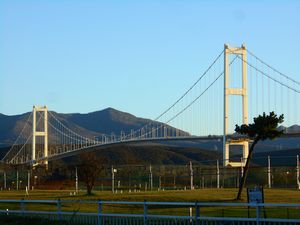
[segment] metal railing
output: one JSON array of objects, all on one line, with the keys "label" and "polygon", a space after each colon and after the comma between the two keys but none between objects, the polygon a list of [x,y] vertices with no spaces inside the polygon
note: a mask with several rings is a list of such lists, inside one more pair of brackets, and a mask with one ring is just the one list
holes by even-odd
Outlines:
[{"label": "metal railing", "polygon": [[[300,203],[291,204],[281,203],[230,203],[208,202],[146,202],[114,201],[60,200],[0,200],[0,215],[5,216],[12,216],[37,217],[54,221],[67,221],[71,224],[91,224],[95,225],[114,224],[127,224],[142,225],[165,224],[213,225],[223,225],[227,224],[234,225],[261,225],[276,225],[291,225],[300,224]],[[278,218],[285,208],[291,210],[286,212],[293,212],[292,215],[282,216]],[[266,217],[266,211],[268,215],[273,209],[275,217],[270,216]],[[224,208],[229,211],[228,216],[224,216]],[[217,215],[221,211],[223,215]]]}]

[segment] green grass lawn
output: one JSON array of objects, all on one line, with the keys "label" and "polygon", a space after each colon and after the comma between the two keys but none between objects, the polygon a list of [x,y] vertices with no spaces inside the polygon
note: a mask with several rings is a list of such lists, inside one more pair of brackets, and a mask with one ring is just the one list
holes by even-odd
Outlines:
[{"label": "green grass lawn", "polygon": [[[234,201],[238,189],[198,189],[196,190],[159,191],[135,192],[127,193],[119,194],[121,193],[113,194],[109,191],[94,191],[92,196],[87,196],[84,190],[75,196],[70,196],[71,191],[65,190],[59,190],[55,191],[51,190],[38,190],[30,191],[27,197],[24,190],[16,191],[0,191],[0,199],[36,199],[40,200],[55,199],[69,199],[79,200],[77,199],[86,200],[106,200],[137,201],[165,201],[188,202],[192,201],[209,202],[213,202]],[[264,189],[265,198],[265,202],[270,203],[300,203],[300,191],[293,189]],[[242,196],[243,200],[240,202],[246,202],[247,198],[246,195],[246,191],[244,191]]]},{"label": "green grass lawn", "polygon": [[[199,190],[161,191],[143,192],[133,193],[113,194],[108,191],[95,191],[93,195],[87,196],[84,192],[80,192],[75,196],[70,196],[70,191],[56,191],[38,190],[30,191],[29,196],[25,196],[25,191],[0,191],[0,199],[16,199],[45,200],[54,200],[58,199],[65,200],[81,200],[136,201],[154,201],[177,202],[193,202],[197,201],[202,202],[233,202],[237,192],[237,189],[201,189]],[[265,203],[300,203],[300,191],[296,190],[282,189],[265,189]],[[203,207],[201,210],[201,214],[207,216],[248,216],[248,209],[239,207]],[[184,215],[189,215],[189,207],[178,207],[180,206],[167,207],[149,206],[148,213],[153,214]],[[103,205],[103,212],[108,213],[143,213],[143,206],[139,205],[135,206],[131,205]],[[266,208],[266,217],[296,218],[300,218],[300,209],[272,208]],[[64,211],[82,212],[97,212],[97,204],[84,204],[78,202],[74,203],[65,203],[61,206]],[[57,210],[56,204],[26,204],[26,210]],[[20,204],[6,203],[0,203],[0,209],[20,209]],[[250,216],[255,216],[255,209],[250,209]],[[246,194],[244,190],[242,202],[246,202]],[[193,208],[193,214],[196,212]]]}]

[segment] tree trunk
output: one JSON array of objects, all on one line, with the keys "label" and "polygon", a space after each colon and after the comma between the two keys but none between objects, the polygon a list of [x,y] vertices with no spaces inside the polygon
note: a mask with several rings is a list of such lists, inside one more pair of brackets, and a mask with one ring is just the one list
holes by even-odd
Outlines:
[{"label": "tree trunk", "polygon": [[87,195],[91,195],[92,193],[92,185],[87,184]]},{"label": "tree trunk", "polygon": [[255,139],[250,148],[249,153],[244,170],[244,173],[240,183],[238,193],[236,199],[237,200],[241,200],[241,197],[242,191],[245,185],[249,169],[251,158],[252,160],[252,154],[255,146],[259,140],[260,139]]},{"label": "tree trunk", "polygon": [[88,178],[87,177],[88,180],[86,181],[87,195],[91,195],[92,194],[92,190],[94,185],[92,179],[91,181],[91,176],[90,179]]}]

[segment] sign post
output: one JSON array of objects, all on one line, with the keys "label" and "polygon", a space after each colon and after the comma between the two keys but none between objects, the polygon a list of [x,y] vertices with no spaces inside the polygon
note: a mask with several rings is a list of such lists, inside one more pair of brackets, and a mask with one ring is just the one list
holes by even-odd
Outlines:
[{"label": "sign post", "polygon": [[264,203],[264,195],[263,188],[261,187],[257,187],[253,188],[247,188],[247,193],[248,203]]},{"label": "sign post", "polygon": [[[264,203],[264,194],[263,187],[256,187],[252,188],[247,188],[247,195],[248,203],[259,204]],[[261,216],[261,211],[260,206],[257,206],[257,217],[258,221]],[[250,217],[249,212],[249,205],[248,208],[248,217]],[[264,209],[264,218],[266,218],[266,214]]]}]

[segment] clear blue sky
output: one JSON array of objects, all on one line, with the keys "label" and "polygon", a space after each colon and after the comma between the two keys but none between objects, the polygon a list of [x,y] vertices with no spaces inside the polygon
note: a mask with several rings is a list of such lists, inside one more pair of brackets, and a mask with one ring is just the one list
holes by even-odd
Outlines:
[{"label": "clear blue sky", "polygon": [[0,113],[11,115],[30,111],[33,104],[46,105],[52,110],[60,112],[77,112],[84,113],[112,107],[143,117],[153,118],[179,97],[201,74],[223,48],[225,42],[236,46],[244,42],[251,51],[293,78],[299,81],[300,25],[300,1],[95,1],[70,1],[59,0],[43,1],[26,1],[0,0]]}]

